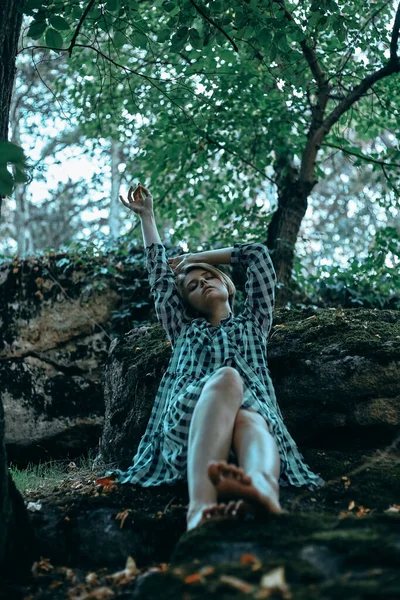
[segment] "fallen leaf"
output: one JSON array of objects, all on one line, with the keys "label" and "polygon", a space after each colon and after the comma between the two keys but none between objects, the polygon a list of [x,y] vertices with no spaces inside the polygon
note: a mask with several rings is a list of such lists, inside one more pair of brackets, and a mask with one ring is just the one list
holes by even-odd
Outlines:
[{"label": "fallen leaf", "polygon": [[120,585],[124,585],[128,583],[136,576],[137,572],[137,567],[134,559],[130,556],[129,556],[126,563],[125,569],[106,576],[106,579],[112,580],[115,584]]},{"label": "fallen leaf", "polygon": [[342,518],[347,518],[349,515],[349,513],[345,511],[341,511],[339,514],[339,518],[344,519]]},{"label": "fallen leaf", "polygon": [[386,513],[396,513],[400,512],[400,505],[392,504],[389,508],[384,511]]},{"label": "fallen leaf", "polygon": [[87,574],[85,580],[89,585],[98,585],[99,581],[97,573],[93,572],[91,572]]},{"label": "fallen leaf", "polygon": [[346,476],[342,476],[341,478],[344,484],[344,487],[347,488],[350,486],[351,482],[350,478]]},{"label": "fallen leaf", "polygon": [[364,516],[370,512],[370,509],[363,506],[358,506],[358,510],[356,514],[357,517],[361,517]]},{"label": "fallen leaf", "polygon": [[115,474],[111,474],[111,475],[106,476],[96,479],[96,484],[106,487],[107,486],[111,486],[115,480],[116,479],[116,475]]},{"label": "fallen leaf", "polygon": [[44,573],[48,572],[54,569],[53,565],[50,563],[50,559],[41,557],[39,562],[34,562],[32,566],[32,571],[33,575],[40,575]]},{"label": "fallen leaf", "polygon": [[131,509],[126,509],[126,510],[121,512],[116,515],[115,519],[121,521],[120,528],[121,530],[123,526],[125,521],[128,516],[132,511]]},{"label": "fallen leaf", "polygon": [[250,584],[245,581],[238,578],[231,576],[223,575],[219,577],[219,581],[226,584],[240,591],[245,594],[249,594],[253,592],[256,586]]},{"label": "fallen leaf", "polygon": [[240,561],[241,564],[246,565],[251,564],[252,566],[252,570],[254,571],[259,569],[262,567],[262,563],[258,557],[254,555],[249,553],[246,554],[246,553],[241,556]]},{"label": "fallen leaf", "polygon": [[185,577],[184,582],[188,584],[198,583],[202,581],[202,577],[201,577],[200,573],[193,573],[195,574],[191,574]]},{"label": "fallen leaf", "polygon": [[292,594],[287,583],[285,579],[285,572],[284,567],[279,567],[266,574],[261,578],[260,587],[264,590],[269,591],[271,595],[278,593],[284,598],[288,600],[292,598]]},{"label": "fallen leaf", "polygon": [[355,503],[353,500],[349,503],[348,510],[350,510],[350,511],[354,509],[355,505]]}]

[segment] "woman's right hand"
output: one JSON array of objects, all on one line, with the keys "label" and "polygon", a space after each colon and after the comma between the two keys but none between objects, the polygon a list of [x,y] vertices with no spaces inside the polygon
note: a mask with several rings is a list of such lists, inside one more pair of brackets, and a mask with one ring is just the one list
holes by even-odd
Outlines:
[{"label": "woman's right hand", "polygon": [[[122,203],[128,208],[137,214],[142,218],[148,216],[154,216],[153,207],[153,198],[149,191],[139,182],[136,188],[133,192],[133,186],[130,187],[128,194],[128,202],[120,195],[119,197]],[[142,197],[144,192],[144,198]]]}]

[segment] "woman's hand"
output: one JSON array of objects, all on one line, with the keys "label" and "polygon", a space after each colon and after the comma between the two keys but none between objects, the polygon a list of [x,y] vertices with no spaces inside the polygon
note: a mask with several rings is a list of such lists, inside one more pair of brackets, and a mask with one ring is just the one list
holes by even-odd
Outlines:
[{"label": "woman's hand", "polygon": [[195,262],[195,254],[191,253],[189,253],[177,257],[173,257],[168,259],[168,261],[173,271],[177,273],[187,264]]},{"label": "woman's hand", "polygon": [[[119,197],[122,203],[128,208],[137,214],[142,218],[148,216],[154,216],[153,207],[153,198],[149,191],[138,182],[136,189],[133,192],[133,186],[131,186],[128,193],[128,202],[124,200],[122,196]],[[132,191],[134,196],[132,198]],[[143,193],[145,194],[143,199]]]}]

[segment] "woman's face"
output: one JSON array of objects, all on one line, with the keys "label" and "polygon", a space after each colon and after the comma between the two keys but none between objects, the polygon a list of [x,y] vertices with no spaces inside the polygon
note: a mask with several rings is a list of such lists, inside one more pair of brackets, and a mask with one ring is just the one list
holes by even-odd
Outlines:
[{"label": "woman's face", "polygon": [[184,282],[188,301],[194,309],[204,314],[213,314],[218,305],[225,305],[229,297],[228,291],[224,283],[212,273],[203,269],[192,269],[186,276]]}]

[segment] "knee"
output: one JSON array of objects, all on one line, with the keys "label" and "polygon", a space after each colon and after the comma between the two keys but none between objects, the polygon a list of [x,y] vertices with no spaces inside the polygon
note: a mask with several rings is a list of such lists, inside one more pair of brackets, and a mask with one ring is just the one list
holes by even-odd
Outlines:
[{"label": "knee", "polygon": [[241,395],[243,395],[243,380],[238,371],[231,367],[226,366],[218,369],[210,378],[207,382],[206,386],[222,387],[224,389],[230,389],[234,391],[240,392]]}]

